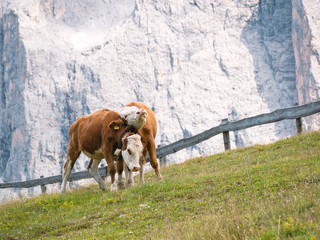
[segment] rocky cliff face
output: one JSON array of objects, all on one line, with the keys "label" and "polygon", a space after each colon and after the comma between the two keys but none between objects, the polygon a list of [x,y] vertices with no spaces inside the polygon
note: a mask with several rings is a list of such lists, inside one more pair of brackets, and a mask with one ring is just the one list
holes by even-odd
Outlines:
[{"label": "rocky cliff face", "polygon": [[[319,100],[320,94],[320,58],[319,54],[320,50],[320,45],[319,41],[320,37],[320,31],[319,27],[320,21],[320,17],[319,13],[320,9],[320,4],[311,1],[299,0],[295,0],[291,2],[293,7],[292,16],[292,39],[296,65],[295,72],[296,70],[297,87],[299,103],[301,104]],[[319,127],[319,118],[311,117],[307,117],[306,120],[307,121],[306,128],[310,130]]]},{"label": "rocky cliff face", "polygon": [[[18,17],[13,11],[9,11],[1,16],[0,41],[0,54],[1,58],[0,73],[0,106],[1,110],[0,127],[0,157],[1,159],[0,170],[2,174],[10,175],[10,179],[16,180],[17,172],[21,174],[28,176],[28,163],[23,159],[28,159],[31,153],[27,150],[29,137],[27,131],[27,124],[25,113],[24,95],[27,71],[26,60],[26,51],[24,45],[19,36],[19,24]],[[15,162],[15,170],[7,169],[7,165],[11,162]]]},{"label": "rocky cliff face", "polygon": [[[0,176],[4,182],[24,180],[61,174],[68,142],[68,130],[71,123],[78,117],[103,108],[118,110],[125,104],[134,101],[142,101],[153,109],[158,119],[157,144],[167,144],[201,132],[219,124],[223,118],[236,120],[290,106],[298,102],[305,103],[319,99],[320,66],[319,55],[319,4],[309,0],[275,0],[228,1],[222,0],[164,1],[114,0],[106,2],[101,0],[30,0],[26,1],[6,0],[0,3],[0,156]],[[256,143],[266,143],[295,134],[294,121],[285,121],[279,123],[248,129],[231,134],[232,148],[240,147]],[[218,136],[170,156],[168,161],[177,162],[196,156],[212,154],[223,151],[222,137]],[[37,194],[41,188],[26,190],[1,190],[1,199],[18,194]],[[314,129],[319,127],[319,119],[314,117],[304,121],[307,128]],[[83,157],[77,161],[76,170],[84,169],[89,160]]]}]

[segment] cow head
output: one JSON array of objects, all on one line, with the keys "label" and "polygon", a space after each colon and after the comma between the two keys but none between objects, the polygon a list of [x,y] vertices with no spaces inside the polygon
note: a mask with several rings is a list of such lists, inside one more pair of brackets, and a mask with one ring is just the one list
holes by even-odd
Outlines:
[{"label": "cow head", "polygon": [[138,171],[140,168],[139,161],[142,156],[143,152],[143,146],[142,144],[140,135],[136,134],[128,133],[123,137],[122,142],[122,151],[121,149],[123,159],[125,164],[131,172],[132,171]]},{"label": "cow head", "polygon": [[145,124],[146,123],[147,113],[143,108],[139,108],[135,106],[133,106],[127,107],[129,106],[125,107],[119,112],[120,117],[129,125],[134,127],[138,130],[142,128]]}]

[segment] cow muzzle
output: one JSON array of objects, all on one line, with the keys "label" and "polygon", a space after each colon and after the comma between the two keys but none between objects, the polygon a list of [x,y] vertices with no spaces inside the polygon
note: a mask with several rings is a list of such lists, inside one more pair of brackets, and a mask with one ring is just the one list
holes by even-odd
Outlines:
[{"label": "cow muzzle", "polygon": [[136,172],[140,170],[140,167],[135,167],[131,170],[134,172]]},{"label": "cow muzzle", "polygon": [[147,113],[144,109],[140,108],[136,113],[139,117],[141,119],[142,118],[146,118],[147,114]]}]

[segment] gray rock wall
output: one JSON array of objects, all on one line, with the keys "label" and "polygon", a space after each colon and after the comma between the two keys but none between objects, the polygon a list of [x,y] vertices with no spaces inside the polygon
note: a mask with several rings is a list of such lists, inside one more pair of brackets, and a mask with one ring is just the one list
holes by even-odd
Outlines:
[{"label": "gray rock wall", "polygon": [[[21,180],[21,176],[30,177],[30,170],[28,164],[24,159],[29,159],[30,153],[28,149],[29,139],[27,128],[27,123],[25,115],[24,95],[25,85],[28,77],[26,63],[26,51],[24,45],[19,36],[19,24],[18,17],[13,11],[9,11],[1,16],[0,25],[0,54],[1,58],[0,67],[0,144],[0,155],[1,161],[0,168],[0,172],[4,177],[14,181]],[[10,166],[9,162],[15,162],[14,166]]]},{"label": "gray rock wall", "polygon": [[[319,36],[320,38],[320,32],[319,28],[320,24],[320,3],[316,3],[311,1],[293,0],[292,3],[293,8],[292,25],[292,39],[295,56],[296,68],[295,67],[296,72],[298,99],[300,104],[303,104],[314,101],[319,100],[320,92],[320,59],[319,55],[320,49]],[[318,127],[320,123],[318,117],[309,117],[305,118],[306,128],[310,130]]]}]

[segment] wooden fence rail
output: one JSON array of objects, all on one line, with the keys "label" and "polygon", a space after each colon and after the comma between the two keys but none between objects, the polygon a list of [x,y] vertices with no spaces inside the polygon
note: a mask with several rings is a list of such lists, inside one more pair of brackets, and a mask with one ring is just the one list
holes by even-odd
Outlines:
[{"label": "wooden fence rail", "polygon": [[320,101],[319,101],[299,106],[277,110],[273,112],[267,114],[263,114],[252,117],[246,118],[238,121],[230,122],[214,127],[199,134],[193,136],[189,138],[182,139],[176,142],[163,147],[157,149],[157,157],[161,158],[165,156],[176,152],[183,149],[197,144],[223,132],[234,131],[240,130],[260,125],[276,122],[283,120],[290,119],[295,119],[311,115],[320,112]]},{"label": "wooden fence rail", "polygon": [[[41,186],[49,184],[60,183],[62,182],[62,175],[55,175],[57,176],[46,177],[46,178],[42,177],[39,179],[30,180],[26,181],[16,182],[0,183],[0,189],[9,188],[28,188],[37,186],[41,185]],[[88,171],[84,170],[85,171],[76,172],[71,174],[69,179],[67,180],[69,181],[73,181],[85,179],[92,178]],[[108,176],[107,165],[106,167],[102,167],[98,169],[99,173],[102,178]]]},{"label": "wooden fence rail", "polygon": [[[159,147],[156,150],[157,157],[161,159],[168,155],[183,149],[197,144],[219,134],[223,133],[225,146],[226,149],[230,148],[229,137],[227,133],[230,131],[236,131],[260,125],[277,122],[282,120],[291,119],[296,119],[297,132],[301,134],[302,126],[301,118],[320,112],[320,101],[307,104],[279,110],[270,113],[257,115],[257,116],[246,118],[238,121],[230,122],[226,119],[218,126],[214,127],[192,137],[183,139],[168,145]],[[20,182],[0,183],[0,189],[7,188],[28,188],[40,185],[44,192],[45,190],[45,185],[48,184],[58,183],[62,182],[62,175],[55,176]],[[70,174],[69,182],[83,179],[92,178],[87,170]],[[98,169],[101,177],[106,177],[108,174],[107,167],[103,167]],[[148,162],[149,158],[147,157],[146,161]]]}]

